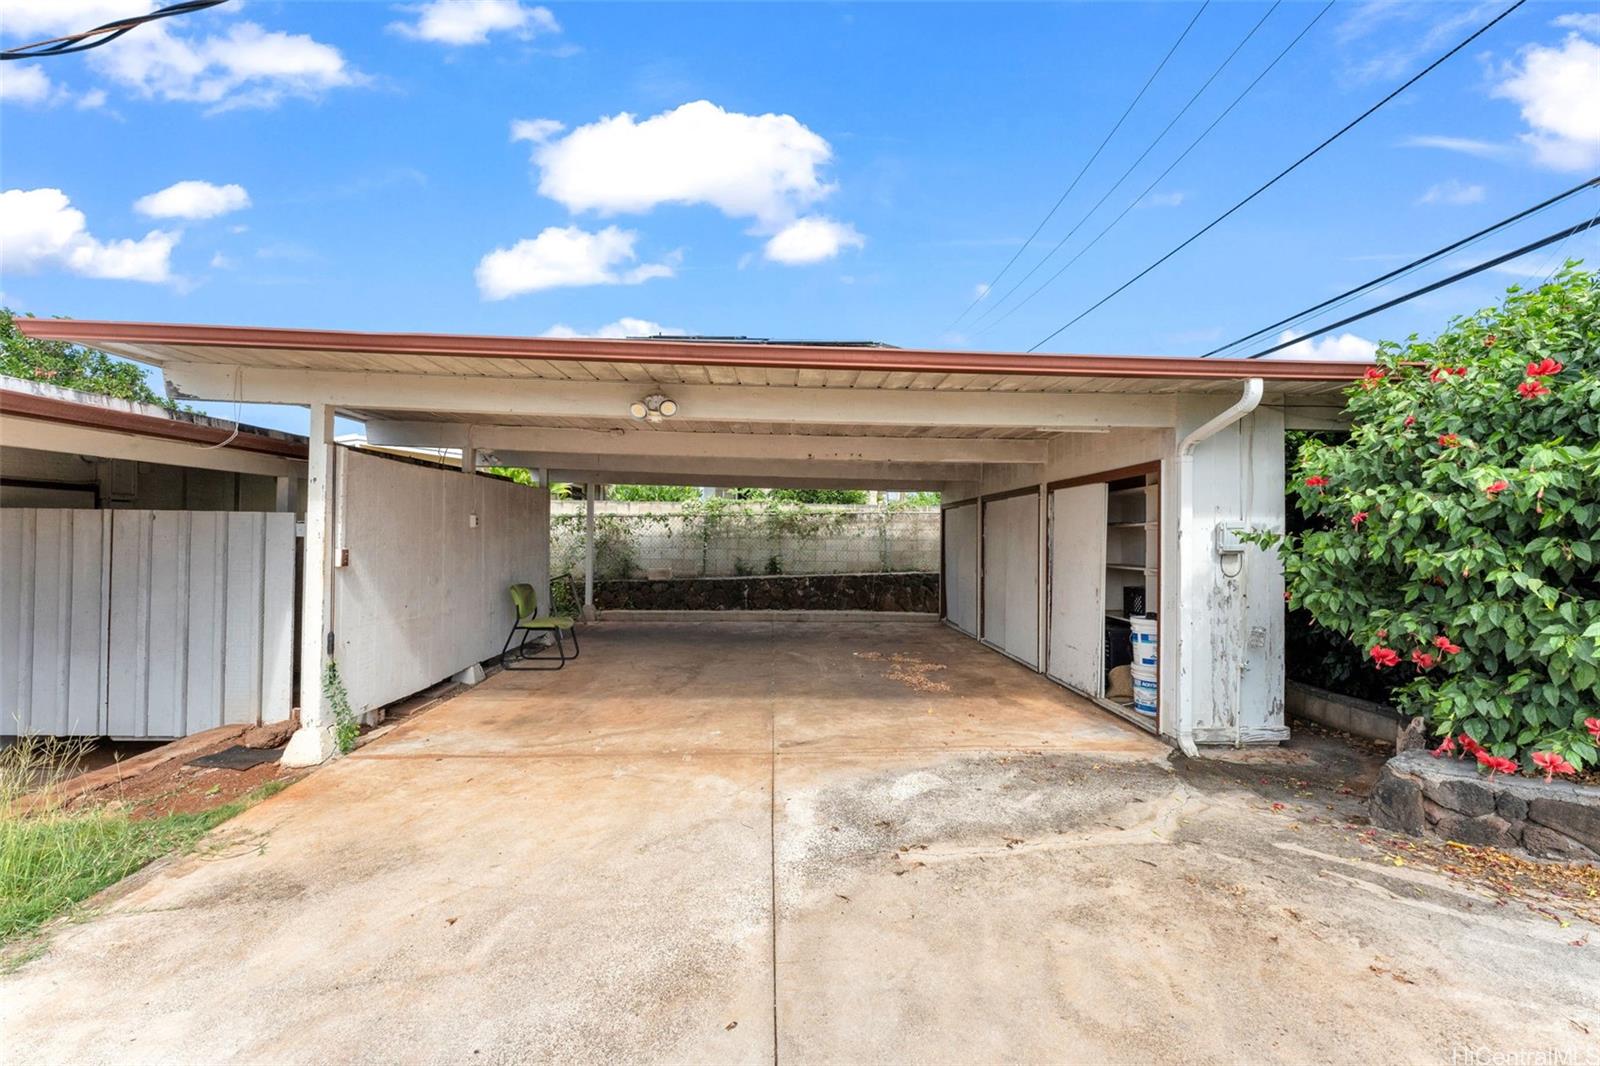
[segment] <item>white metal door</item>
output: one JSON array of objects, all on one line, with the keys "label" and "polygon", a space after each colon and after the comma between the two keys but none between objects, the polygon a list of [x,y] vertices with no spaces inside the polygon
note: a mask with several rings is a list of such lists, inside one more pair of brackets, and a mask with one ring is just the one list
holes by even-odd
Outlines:
[{"label": "white metal door", "polygon": [[974,502],[947,508],[943,511],[943,573],[946,619],[957,628],[971,636],[976,636],[978,631],[977,576],[978,505]]},{"label": "white metal door", "polygon": [[1050,594],[1049,598],[1047,676],[1089,695],[1101,696],[1104,688],[1104,602],[1107,487],[1103,482],[1053,490],[1051,494],[1049,530]]},{"label": "white metal door", "polygon": [[987,502],[983,508],[983,612],[982,627],[984,640],[1030,666],[1038,665],[1039,496],[1035,492]]}]

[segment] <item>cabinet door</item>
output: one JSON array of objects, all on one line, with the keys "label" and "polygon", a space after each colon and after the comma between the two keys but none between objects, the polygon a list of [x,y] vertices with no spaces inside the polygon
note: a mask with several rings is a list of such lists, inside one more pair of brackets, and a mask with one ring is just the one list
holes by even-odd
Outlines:
[{"label": "cabinet door", "polygon": [[1087,695],[1102,696],[1104,687],[1104,662],[1107,487],[1103,482],[1054,490],[1049,501],[1049,558],[1050,576],[1047,675]]},{"label": "cabinet door", "polygon": [[1030,666],[1037,666],[1039,655],[1038,634],[1039,495],[1031,493],[990,501],[983,507],[983,639]]}]

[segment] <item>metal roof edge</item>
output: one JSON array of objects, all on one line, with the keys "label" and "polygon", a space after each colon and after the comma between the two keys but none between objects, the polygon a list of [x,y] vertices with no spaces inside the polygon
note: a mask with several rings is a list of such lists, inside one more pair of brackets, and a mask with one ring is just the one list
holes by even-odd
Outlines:
[{"label": "metal roof edge", "polygon": [[547,338],[449,334],[366,332],[290,328],[61,319],[18,319],[15,324],[29,337],[86,344],[185,345],[450,357],[754,367],[789,369],[1071,377],[1242,379],[1254,377],[1284,381],[1353,381],[1371,362],[1363,361],[1205,359],[1189,357],[1011,353],[922,349],[842,347],[654,339]]}]

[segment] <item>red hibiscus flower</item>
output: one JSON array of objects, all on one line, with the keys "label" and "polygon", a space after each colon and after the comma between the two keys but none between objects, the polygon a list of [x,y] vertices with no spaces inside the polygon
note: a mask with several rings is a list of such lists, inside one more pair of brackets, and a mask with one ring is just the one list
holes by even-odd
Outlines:
[{"label": "red hibiscus flower", "polygon": [[1539,381],[1530,377],[1519,385],[1517,391],[1525,399],[1530,399],[1547,394],[1551,391]]},{"label": "red hibiscus flower", "polygon": [[1600,741],[1600,718],[1591,717],[1584,720],[1584,727],[1598,743]]},{"label": "red hibiscus flower", "polygon": [[1489,775],[1491,779],[1498,773],[1503,774],[1515,774],[1519,768],[1518,764],[1514,761],[1506,758],[1495,756],[1480,748],[1474,754],[1476,760],[1490,771]]},{"label": "red hibiscus flower", "polygon": [[1553,752],[1535,752],[1532,756],[1532,761],[1545,772],[1545,782],[1550,782],[1555,774],[1568,775],[1576,773],[1576,768],[1566,761],[1560,754]]},{"label": "red hibiscus flower", "polygon": [[1379,645],[1374,645],[1369,652],[1376,668],[1394,667],[1400,663],[1400,655],[1392,649]]},{"label": "red hibiscus flower", "polygon": [[1440,434],[1437,441],[1441,447],[1452,448],[1459,446],[1459,438],[1457,434],[1453,433]]},{"label": "red hibiscus flower", "polygon": [[1452,736],[1447,735],[1441,744],[1430,753],[1435,757],[1441,757],[1447,754],[1453,753],[1456,749],[1454,739]]},{"label": "red hibiscus flower", "polygon": [[1547,357],[1536,363],[1527,364],[1526,370],[1528,377],[1540,377],[1558,374],[1564,369],[1564,365],[1556,360]]},{"label": "red hibiscus flower", "polygon": [[1368,511],[1359,511],[1352,515],[1350,521],[1353,527],[1359,527],[1368,517]]},{"label": "red hibiscus flower", "polygon": [[1408,429],[1416,423],[1416,417],[1413,415],[1408,415],[1404,421],[1403,426]]},{"label": "red hibiscus flower", "polygon": [[1475,756],[1484,751],[1480,744],[1468,734],[1463,733],[1460,737],[1460,745],[1463,752]]},{"label": "red hibiscus flower", "polygon": [[1452,655],[1457,654],[1462,650],[1459,646],[1452,643],[1448,637],[1444,635],[1440,635],[1435,638],[1433,642],[1434,647],[1438,649],[1443,653]]},{"label": "red hibiscus flower", "polygon": [[1467,376],[1468,372],[1468,367],[1464,366],[1459,366],[1453,369],[1453,373],[1458,376],[1463,377]]},{"label": "red hibiscus flower", "polygon": [[1329,484],[1329,480],[1326,476],[1316,475],[1305,478],[1305,485],[1309,487],[1318,488],[1323,487]]},{"label": "red hibiscus flower", "polygon": [[1484,491],[1491,500],[1496,498],[1498,494],[1504,491],[1510,487],[1507,481],[1500,479],[1485,488]]},{"label": "red hibiscus flower", "polygon": [[1497,338],[1495,334],[1490,334],[1485,336],[1483,343],[1485,347],[1492,347],[1496,342]]},{"label": "red hibiscus flower", "polygon": [[1363,376],[1362,387],[1369,389],[1374,387],[1388,375],[1386,371],[1377,367],[1371,367],[1366,370]]},{"label": "red hibiscus flower", "polygon": [[1452,367],[1440,366],[1430,372],[1430,380],[1435,383],[1448,378],[1453,375],[1464,377],[1467,373],[1467,368],[1463,366]]},{"label": "red hibiscus flower", "polygon": [[1420,649],[1414,649],[1411,654],[1411,661],[1421,669],[1426,670],[1430,669],[1436,664],[1437,660],[1432,654]]}]

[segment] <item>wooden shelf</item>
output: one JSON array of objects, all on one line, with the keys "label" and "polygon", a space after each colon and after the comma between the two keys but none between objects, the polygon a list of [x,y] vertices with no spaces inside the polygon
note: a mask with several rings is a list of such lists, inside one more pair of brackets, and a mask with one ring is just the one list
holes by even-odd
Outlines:
[{"label": "wooden shelf", "polygon": [[1146,529],[1154,527],[1157,524],[1153,522],[1108,522],[1108,528],[1113,529],[1124,529],[1128,530],[1139,529]]},{"label": "wooden shelf", "polygon": [[1093,697],[1098,705],[1137,726],[1153,734],[1158,733],[1158,724],[1156,718],[1140,714],[1133,707],[1131,701],[1126,705],[1101,697]]},{"label": "wooden shelf", "polygon": [[1145,574],[1154,573],[1156,568],[1146,566],[1143,564],[1133,564],[1107,563],[1105,569],[1127,572],[1133,572]]}]

